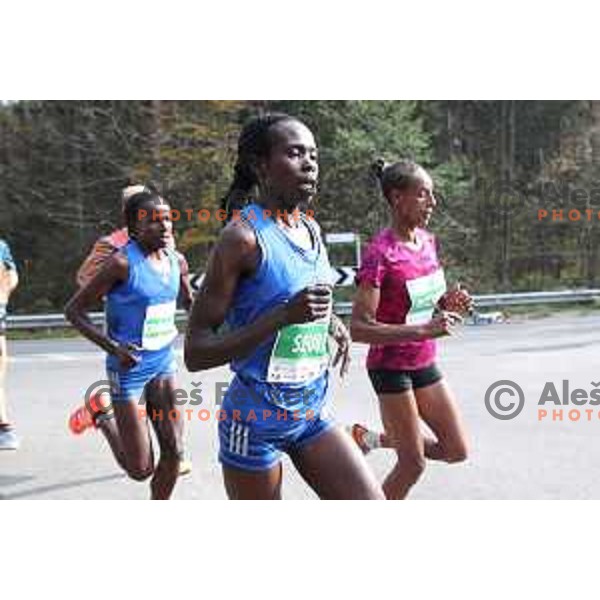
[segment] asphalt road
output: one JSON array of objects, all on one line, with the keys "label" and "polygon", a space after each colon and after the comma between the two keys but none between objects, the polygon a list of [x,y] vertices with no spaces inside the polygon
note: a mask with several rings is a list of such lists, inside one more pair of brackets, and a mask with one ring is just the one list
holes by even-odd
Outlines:
[{"label": "asphalt road", "polygon": [[[452,466],[430,463],[423,478],[410,495],[415,499],[573,499],[600,498],[600,406],[537,404],[548,381],[554,383],[562,403],[563,381],[568,379],[571,391],[578,387],[589,393],[600,380],[597,351],[600,343],[600,316],[563,316],[494,325],[464,327],[455,338],[441,342],[440,363],[458,397],[470,432],[472,448],[469,462]],[[89,384],[104,378],[102,353],[84,339],[64,340],[16,341],[10,344],[11,358],[8,383],[10,410],[23,444],[18,452],[0,452],[0,499],[145,499],[148,495],[148,484],[130,481],[119,472],[101,436],[94,431],[75,438],[66,428],[69,411],[80,402]],[[191,420],[187,433],[188,444],[193,460],[193,475],[179,481],[173,497],[180,499],[225,499],[217,455],[216,421]],[[366,346],[356,345],[353,349],[353,367],[344,383],[336,377],[332,413],[341,424],[362,421],[379,428],[376,400],[363,368]],[[513,380],[521,386],[525,400],[523,411],[512,420],[494,419],[484,404],[486,390],[497,380]],[[191,392],[193,382],[202,381],[203,401],[200,408],[215,410],[215,383],[231,379],[228,369],[222,368],[192,376],[182,367],[180,378],[181,387]],[[286,458],[283,495],[288,499],[314,499],[315,495],[298,476]],[[368,455],[368,461],[380,479],[394,462],[393,452],[381,449]],[[563,421],[552,419],[552,410],[562,410]],[[577,422],[568,418],[571,410],[580,411]],[[549,416],[539,421],[539,409],[546,409]],[[512,399],[506,394],[500,399],[505,406]]]}]

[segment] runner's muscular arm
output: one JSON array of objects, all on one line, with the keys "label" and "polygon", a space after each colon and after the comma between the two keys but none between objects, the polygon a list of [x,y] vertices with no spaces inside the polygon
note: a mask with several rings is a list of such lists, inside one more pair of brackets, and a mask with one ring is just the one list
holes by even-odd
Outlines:
[{"label": "runner's muscular arm", "polygon": [[253,322],[234,331],[217,334],[217,330],[224,321],[232,303],[237,285],[241,278],[254,272],[259,258],[259,251],[255,235],[244,222],[238,221],[227,225],[209,261],[205,277],[194,301],[186,335],[184,357],[188,370],[195,371],[210,369],[248,355],[259,345],[281,328],[287,324],[310,322],[324,317],[328,314],[331,300],[330,290],[317,286],[306,288],[284,303],[261,316]]},{"label": "runner's muscular arm", "polygon": [[410,341],[418,341],[451,334],[450,326],[456,322],[456,317],[451,313],[442,313],[427,323],[417,325],[395,324],[389,324],[378,322],[376,318],[376,314],[380,299],[380,289],[367,283],[360,283],[353,302],[351,326],[351,336],[354,341],[370,344],[389,344]]},{"label": "runner's muscular arm", "polygon": [[93,276],[99,269],[102,263],[110,257],[117,249],[110,241],[107,235],[97,240],[92,249],[86,257],[76,273],[76,280],[79,287],[83,287]]},{"label": "runner's muscular arm", "polygon": [[189,279],[189,268],[186,258],[180,253],[176,253],[179,259],[180,271],[180,286],[179,299],[185,311],[189,313],[192,305],[193,298],[193,294]]},{"label": "runner's muscular arm", "polygon": [[101,301],[112,288],[119,283],[126,280],[128,275],[128,266],[127,259],[122,253],[118,252],[108,258],[100,270],[82,287],[74,294],[65,306],[65,314],[67,318],[83,335],[109,353],[114,354],[117,348],[117,343],[107,337],[102,330],[94,325],[89,319],[87,312],[95,302]]},{"label": "runner's muscular arm", "polygon": [[286,323],[285,305],[278,307],[262,316],[253,323],[232,332],[217,334],[216,331],[223,322],[232,303],[235,291],[240,279],[254,270],[259,256],[259,251],[255,235],[247,226],[240,222],[232,222],[224,231],[209,261],[204,279],[193,304],[186,335],[184,357],[188,370],[195,371],[208,369],[228,363],[233,359],[240,358],[248,354]]}]

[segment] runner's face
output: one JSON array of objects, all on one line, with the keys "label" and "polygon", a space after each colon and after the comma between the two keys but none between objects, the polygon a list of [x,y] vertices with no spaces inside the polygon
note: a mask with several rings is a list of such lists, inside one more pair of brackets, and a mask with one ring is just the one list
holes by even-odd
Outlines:
[{"label": "runner's face", "polygon": [[259,170],[264,191],[269,198],[275,199],[285,208],[293,208],[304,202],[308,202],[316,192],[319,168],[317,147],[313,134],[307,127],[296,121],[285,121],[272,127],[270,133],[271,137],[271,149],[269,157],[259,164]]},{"label": "runner's face", "polygon": [[137,230],[137,241],[149,250],[154,251],[169,246],[172,239],[172,222],[170,216],[170,206],[165,204],[158,205],[154,204],[150,204],[142,208],[148,212],[139,222]]},{"label": "runner's face", "polygon": [[426,227],[437,204],[434,194],[432,178],[422,169],[417,175],[414,184],[403,190],[393,190],[392,195],[394,210],[401,221],[412,227]]}]

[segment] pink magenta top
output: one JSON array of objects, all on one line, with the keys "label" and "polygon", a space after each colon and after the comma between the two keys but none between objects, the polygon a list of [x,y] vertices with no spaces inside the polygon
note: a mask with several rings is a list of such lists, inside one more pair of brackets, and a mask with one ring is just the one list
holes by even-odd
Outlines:
[{"label": "pink magenta top", "polygon": [[[377,234],[371,241],[365,253],[356,279],[357,285],[366,284],[380,289],[380,299],[376,314],[377,322],[389,324],[416,324],[428,322],[432,317],[434,308],[446,288],[444,274],[438,259],[435,236],[424,229],[416,229],[417,244],[409,245],[399,239],[391,228],[386,228]],[[372,369],[401,370],[415,370],[427,367],[434,363],[436,356],[436,341],[432,339],[388,344],[371,344],[367,360],[367,368]]]}]

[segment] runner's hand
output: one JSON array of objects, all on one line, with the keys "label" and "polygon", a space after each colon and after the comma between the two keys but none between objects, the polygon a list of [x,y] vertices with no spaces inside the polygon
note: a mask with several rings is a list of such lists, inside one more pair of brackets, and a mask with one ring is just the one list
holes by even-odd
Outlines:
[{"label": "runner's hand", "polygon": [[350,354],[351,338],[349,333],[342,321],[336,317],[331,334],[337,345],[337,350],[331,366],[334,368],[341,362],[340,367],[340,375],[342,378],[348,373],[350,362]]},{"label": "runner's hand", "polygon": [[440,298],[438,305],[441,310],[457,313],[461,315],[469,314],[473,308],[473,300],[468,291],[462,288],[460,283],[457,283]]},{"label": "runner's hand", "polygon": [[441,337],[453,334],[455,326],[463,321],[461,315],[452,312],[442,311],[434,316],[425,326],[425,338],[434,338]]},{"label": "runner's hand", "polygon": [[130,369],[139,363],[141,359],[132,352],[139,352],[143,349],[134,344],[130,343],[128,344],[119,344],[114,353],[117,357],[121,366],[126,369]]},{"label": "runner's hand", "polygon": [[309,286],[294,296],[287,304],[285,308],[286,324],[304,323],[313,321],[327,317],[329,313],[332,300],[332,292],[330,287],[322,286]]}]

